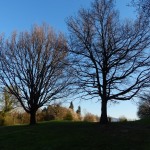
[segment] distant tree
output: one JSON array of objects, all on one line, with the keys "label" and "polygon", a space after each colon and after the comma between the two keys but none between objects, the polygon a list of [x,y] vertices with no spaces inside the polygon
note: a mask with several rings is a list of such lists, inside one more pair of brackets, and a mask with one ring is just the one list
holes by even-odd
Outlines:
[{"label": "distant tree", "polygon": [[62,106],[58,104],[53,104],[55,105],[50,105],[42,111],[47,113],[46,114],[45,119],[48,120],[63,120],[64,116],[67,114],[68,110],[67,108],[63,107]]},{"label": "distant tree", "polygon": [[56,34],[51,27],[45,24],[41,26],[36,25],[32,28],[30,32],[22,32],[18,34],[15,31],[12,35],[11,38],[6,40],[2,37],[0,39],[1,54],[0,55],[0,80],[2,84],[8,88],[8,89],[17,99],[26,112],[30,114],[30,124],[36,124],[36,114],[37,110],[45,104],[55,100],[57,100],[67,96],[69,92],[69,84],[71,80],[69,75],[68,58],[68,50],[66,40],[62,33]]},{"label": "distant tree", "polygon": [[69,109],[65,107],[63,107],[59,105],[50,105],[46,108],[44,108],[42,112],[45,114],[43,114],[44,116],[44,120],[78,120],[80,119],[78,115],[71,109]]},{"label": "distant tree", "polygon": [[81,115],[81,107],[79,105],[78,108],[76,112],[77,114]]},{"label": "distant tree", "polygon": [[88,122],[97,122],[97,116],[90,113],[86,113],[83,119],[83,121]]},{"label": "distant tree", "polygon": [[71,100],[69,108],[73,110],[74,110],[74,106],[72,101]]},{"label": "distant tree", "polygon": [[17,99],[13,96],[15,95],[12,95],[6,87],[3,89],[1,100],[0,98],[2,112],[5,114],[6,113],[10,111],[16,107],[17,107],[18,103],[17,104]]},{"label": "distant tree", "polygon": [[94,0],[91,5],[91,9],[81,9],[76,17],[70,17],[67,22],[68,27],[70,32],[70,40],[69,38],[70,51],[74,59],[72,59],[73,67],[76,71],[76,75],[77,79],[76,84],[79,88],[79,92],[83,99],[89,99],[97,97],[101,102],[101,116],[100,123],[104,124],[108,123],[107,112],[107,103],[110,101],[131,100],[146,84],[150,78],[150,53],[149,49],[150,41],[150,28],[149,21],[145,20],[147,19],[141,15],[137,16],[137,18],[132,20],[120,21],[118,12],[115,8],[114,0]]},{"label": "distant tree", "polygon": [[71,112],[69,110],[66,115],[65,115],[63,119],[65,120],[72,121],[73,120],[73,116]]},{"label": "distant tree", "polygon": [[142,119],[145,118],[150,118],[150,93],[145,94],[147,93],[143,94],[144,95],[140,97],[140,101],[138,110],[137,115],[140,116],[138,117]]},{"label": "distant tree", "polygon": [[119,122],[127,122],[128,121],[126,117],[125,116],[121,116],[120,118],[119,116]]}]

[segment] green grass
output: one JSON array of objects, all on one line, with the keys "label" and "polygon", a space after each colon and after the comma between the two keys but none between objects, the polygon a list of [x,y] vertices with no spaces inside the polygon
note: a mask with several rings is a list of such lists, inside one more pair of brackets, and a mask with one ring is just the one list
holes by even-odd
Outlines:
[{"label": "green grass", "polygon": [[49,122],[41,123],[35,126],[28,126],[26,125],[18,126],[0,127],[0,150],[150,150],[150,121],[135,121],[137,122],[117,123],[113,123],[109,125],[105,126],[101,126],[97,123],[77,122]]}]

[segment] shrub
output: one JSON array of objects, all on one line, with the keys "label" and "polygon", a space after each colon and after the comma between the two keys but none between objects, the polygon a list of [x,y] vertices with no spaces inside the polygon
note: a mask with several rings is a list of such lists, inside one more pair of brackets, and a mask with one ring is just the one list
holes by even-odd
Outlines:
[{"label": "shrub", "polygon": [[150,91],[149,93],[145,93],[142,95],[141,95],[139,103],[138,111],[137,114],[140,119],[147,119],[145,118],[150,119]]},{"label": "shrub", "polygon": [[137,115],[138,115],[140,119],[150,118],[150,102],[149,105],[145,103],[144,105],[144,103],[140,105],[138,109]]},{"label": "shrub", "polygon": [[42,112],[43,116],[43,120],[47,121],[50,120],[72,120],[76,121],[80,120],[81,117],[75,112],[74,113],[73,109],[68,108],[70,109],[61,106],[59,105],[55,105],[53,106],[51,105],[46,108],[44,108]]},{"label": "shrub", "polygon": [[72,114],[74,122],[75,121],[81,121],[82,119],[81,115],[76,113],[77,112],[72,111],[74,110],[69,109],[70,113]]},{"label": "shrub", "polygon": [[90,122],[97,122],[97,116],[90,113],[86,113],[88,114],[85,114],[83,121]]},{"label": "shrub", "polygon": [[121,116],[119,119],[120,122],[127,122],[127,118],[125,116]]},{"label": "shrub", "polygon": [[30,115],[27,113],[26,112],[18,114],[21,115],[18,117],[21,117],[20,122],[21,120],[21,124],[28,124],[30,119]]},{"label": "shrub", "polygon": [[51,106],[52,105],[48,106],[47,111],[47,119],[48,117],[50,121],[52,119],[59,120],[63,120],[67,113],[68,113],[68,109],[59,105]]},{"label": "shrub", "polygon": [[73,117],[70,111],[69,110],[65,116],[64,115],[64,120],[68,120],[72,121],[73,119]]},{"label": "shrub", "polygon": [[14,125],[14,121],[12,116],[10,115],[12,114],[6,114],[4,118],[4,125],[7,126]]}]

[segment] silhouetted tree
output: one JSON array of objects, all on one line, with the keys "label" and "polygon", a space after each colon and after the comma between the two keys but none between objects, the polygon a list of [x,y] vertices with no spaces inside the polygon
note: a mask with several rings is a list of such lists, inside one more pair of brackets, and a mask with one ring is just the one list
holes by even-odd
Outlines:
[{"label": "silhouetted tree", "polygon": [[144,118],[150,118],[150,93],[145,94],[147,93],[143,94],[144,95],[140,97],[140,101],[138,110],[137,115],[138,113],[139,118],[143,119]]},{"label": "silhouetted tree", "polygon": [[48,25],[44,24],[45,25],[39,26],[35,25],[30,32],[22,32],[18,34],[14,32],[9,40],[4,40],[2,36],[0,39],[0,46],[2,50],[0,56],[0,79],[3,85],[7,87],[9,90],[17,99],[26,112],[30,114],[30,124],[36,124],[36,114],[37,110],[45,104],[52,101],[56,100],[68,95],[69,89],[68,90],[71,79],[69,76],[68,60],[67,59],[68,55],[68,51],[66,41],[62,33],[56,34]]},{"label": "silhouetted tree", "polygon": [[71,100],[69,108],[73,110],[74,110],[73,102]]},{"label": "silhouetted tree", "polygon": [[81,107],[79,105],[78,108],[76,112],[77,114],[81,115]]},{"label": "silhouetted tree", "polygon": [[101,116],[100,123],[104,124],[108,123],[107,114],[107,105],[108,101],[125,100],[130,100],[138,93],[148,80],[150,73],[150,51],[146,49],[149,47],[150,41],[150,34],[149,22],[145,20],[145,17],[139,15],[136,20],[132,20],[120,21],[118,12],[114,6],[114,0],[95,0],[91,5],[91,9],[81,9],[76,17],[70,17],[67,22],[68,27],[70,32],[70,38],[69,42],[70,46],[70,50],[72,54],[74,59],[72,60],[73,66],[76,71],[76,78],[77,76],[76,86],[77,84],[81,93],[82,91],[82,98],[88,99],[97,97],[101,102]]}]

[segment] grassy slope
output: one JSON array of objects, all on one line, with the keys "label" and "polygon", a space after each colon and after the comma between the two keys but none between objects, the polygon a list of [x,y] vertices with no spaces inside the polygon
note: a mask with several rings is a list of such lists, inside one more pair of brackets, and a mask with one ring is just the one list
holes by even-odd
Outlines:
[{"label": "grassy slope", "polygon": [[140,122],[118,123],[114,123],[108,126],[101,126],[95,123],[75,122],[53,122],[41,123],[35,126],[18,126],[4,127],[0,127],[0,150],[150,150],[150,121],[146,122]]}]

